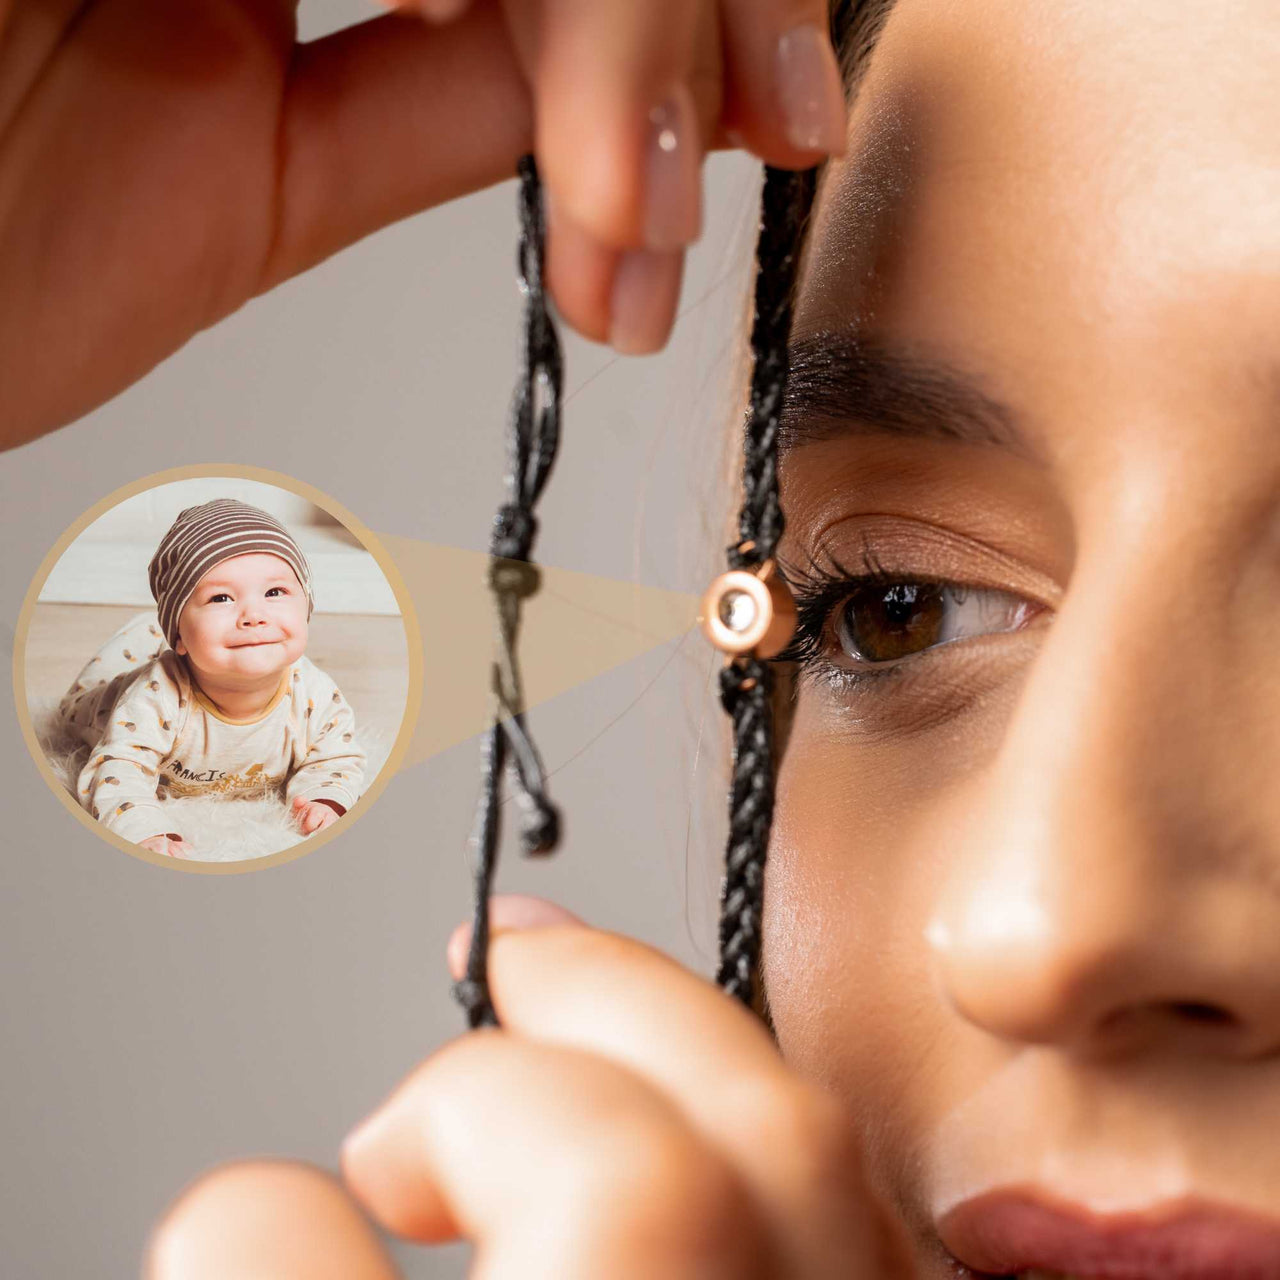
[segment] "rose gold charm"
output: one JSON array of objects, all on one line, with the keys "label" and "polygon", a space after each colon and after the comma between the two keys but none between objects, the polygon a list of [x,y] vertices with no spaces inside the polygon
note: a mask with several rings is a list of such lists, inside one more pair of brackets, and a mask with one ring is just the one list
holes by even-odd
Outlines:
[{"label": "rose gold charm", "polygon": [[770,559],[757,571],[731,570],[716,578],[705,593],[699,617],[705,634],[713,646],[732,656],[753,653],[761,659],[775,656],[787,647],[795,630],[797,615],[794,600],[786,584],[774,571],[774,562]]}]

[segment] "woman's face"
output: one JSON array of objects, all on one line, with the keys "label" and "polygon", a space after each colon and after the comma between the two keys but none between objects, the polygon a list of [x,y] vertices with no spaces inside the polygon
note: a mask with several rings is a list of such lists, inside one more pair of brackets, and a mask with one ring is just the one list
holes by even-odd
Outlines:
[{"label": "woman's face", "polygon": [[[1272,0],[1085,0],[1066,6],[1027,0],[898,0],[851,113],[849,150],[822,187],[794,330],[798,362],[781,479],[788,528],[780,553],[819,616],[781,770],[765,908],[764,974],[779,1042],[790,1062],[851,1100],[863,1128],[869,1172],[916,1234],[924,1276],[952,1276],[935,1224],[959,1200],[1010,1184],[1102,1212],[1142,1209],[1192,1195],[1274,1213],[1280,1181],[1280,350],[1280,11]],[[853,587],[838,580],[872,570],[903,584]]]}]

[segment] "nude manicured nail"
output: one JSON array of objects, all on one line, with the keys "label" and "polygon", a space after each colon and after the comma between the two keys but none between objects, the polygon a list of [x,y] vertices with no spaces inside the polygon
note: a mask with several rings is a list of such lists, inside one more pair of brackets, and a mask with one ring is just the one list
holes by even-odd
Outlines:
[{"label": "nude manicured nail", "polygon": [[684,255],[683,251],[663,252],[636,250],[624,253],[619,260],[612,289],[609,342],[618,353],[635,355],[651,353],[663,347],[673,325],[680,292]]},{"label": "nude manicured nail", "polygon": [[694,103],[688,87],[680,83],[665,100],[650,111],[648,120],[644,228],[645,243],[651,250],[670,250],[685,246],[699,237],[701,223],[700,145]]},{"label": "nude manicured nail", "polygon": [[[581,919],[556,903],[530,895],[503,894],[492,896],[489,905],[490,927],[492,931],[504,929],[528,929],[566,924],[583,924]],[[471,922],[467,921],[457,926],[450,937],[447,946],[447,960],[450,972],[455,979],[460,978],[465,970],[471,935]]]},{"label": "nude manicured nail", "polygon": [[828,38],[815,24],[802,24],[784,33],[776,48],[776,80],[778,100],[787,139],[796,148],[843,155],[846,135],[846,113],[839,68]]}]

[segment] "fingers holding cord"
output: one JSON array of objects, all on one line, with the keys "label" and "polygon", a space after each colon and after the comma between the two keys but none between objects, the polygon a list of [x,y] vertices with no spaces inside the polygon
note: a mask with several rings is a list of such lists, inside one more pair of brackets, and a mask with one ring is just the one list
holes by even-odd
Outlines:
[{"label": "fingers holding cord", "polygon": [[[686,28],[672,27],[666,5],[631,6],[665,19],[649,38],[666,53],[649,59],[662,72],[633,73],[630,103],[614,119],[612,141],[590,102],[593,95],[619,97],[609,80],[573,87],[581,59],[568,60],[563,91],[555,85],[564,113],[543,111],[555,67],[533,89],[539,117],[538,142],[549,202],[548,285],[560,312],[576,330],[627,355],[658,351],[668,338],[677,311],[683,272],[683,242],[696,224],[692,211],[700,202],[703,151],[728,144],[743,145],[770,163],[798,169],[845,150],[846,112],[838,64],[827,33],[825,0],[705,0],[683,6],[694,15],[691,53],[684,60],[679,50],[689,48]],[[678,109],[650,105],[645,155],[638,154],[633,130],[644,102],[658,100],[662,85],[683,70],[669,101],[685,104]],[[589,206],[606,194],[641,208],[640,222],[628,224],[624,213],[592,220]],[[514,42],[525,65],[535,65],[537,42],[556,34],[545,26],[535,35],[518,32]],[[605,162],[626,132],[628,115],[633,123],[631,160]],[[578,18],[577,6],[593,0],[556,0],[565,32]],[[693,101],[698,145],[686,148],[685,139],[688,102]],[[582,180],[587,169],[610,177],[601,191]],[[635,46],[635,34],[622,29],[618,49]],[[653,234],[653,218],[666,221],[667,237]],[[626,175],[638,182],[638,194],[627,194]],[[515,22],[516,0],[509,0],[508,11]],[[684,218],[684,236],[673,234]],[[589,152],[587,137],[601,150]]]},{"label": "fingers holding cord", "polygon": [[844,106],[836,60],[827,37],[824,0],[545,0],[399,0],[398,8],[419,12],[440,27],[435,36],[498,21],[529,92],[533,140],[548,206],[547,283],[558,310],[569,325],[592,340],[608,343],[624,355],[654,352],[665,344],[675,318],[683,273],[683,253],[703,229],[701,163],[707,150],[741,144],[772,164],[799,169],[844,148]]},{"label": "fingers holding cord", "polygon": [[631,0],[548,0],[538,7],[510,0],[506,6],[516,49],[528,75],[536,107],[535,147],[549,210],[547,281],[560,313],[574,329],[627,355],[657,351],[669,336],[679,299],[685,248],[701,234],[703,143],[719,121],[722,82],[718,14],[710,0],[666,0],[638,5]]},{"label": "fingers holding cord", "polygon": [[[661,952],[631,938],[586,927],[550,902],[503,894],[491,899],[490,985],[496,1009],[508,1035],[602,1057],[641,1078],[675,1103],[698,1131],[736,1169],[759,1205],[759,1219],[779,1250],[779,1275],[839,1274],[883,1279],[909,1274],[902,1262],[908,1251],[890,1219],[862,1181],[862,1161],[850,1119],[842,1106],[789,1070],[764,1027],[738,1003]],[[465,924],[449,940],[449,964],[455,975],[461,972],[469,939]]]}]

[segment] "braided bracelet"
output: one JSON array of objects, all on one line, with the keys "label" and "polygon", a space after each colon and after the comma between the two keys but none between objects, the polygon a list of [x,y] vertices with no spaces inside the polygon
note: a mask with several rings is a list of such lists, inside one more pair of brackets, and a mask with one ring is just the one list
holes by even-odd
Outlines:
[{"label": "braided bracelet", "polygon": [[[744,494],[739,520],[739,541],[727,550],[730,569],[711,584],[702,603],[703,628],[711,642],[728,656],[720,681],[720,697],[734,727],[734,766],[730,800],[730,831],[721,893],[718,985],[750,1006],[753,1000],[753,973],[759,956],[764,867],[773,810],[774,773],[770,659],[786,648],[795,626],[796,608],[773,557],[784,526],[778,499],[777,437],[788,371],[787,349],[801,230],[813,198],[815,170],[796,172],[766,166],[757,251],[751,395],[744,436]],[[510,754],[524,812],[521,835],[525,855],[552,853],[560,837],[559,813],[547,798],[543,765],[527,730],[516,650],[522,600],[538,590],[540,574],[530,558],[537,527],[534,509],[554,462],[559,441],[563,367],[559,339],[547,306],[544,286],[545,222],[538,171],[533,156],[524,156],[518,164],[520,223],[518,274],[525,300],[521,365],[509,421],[510,451],[506,500],[496,515],[490,545],[489,584],[496,606],[496,652],[491,671],[493,717],[483,739],[482,789],[471,847],[474,855],[475,911],[465,977],[451,988],[473,1027],[498,1024],[487,983],[488,909],[500,834],[498,787]]]}]

